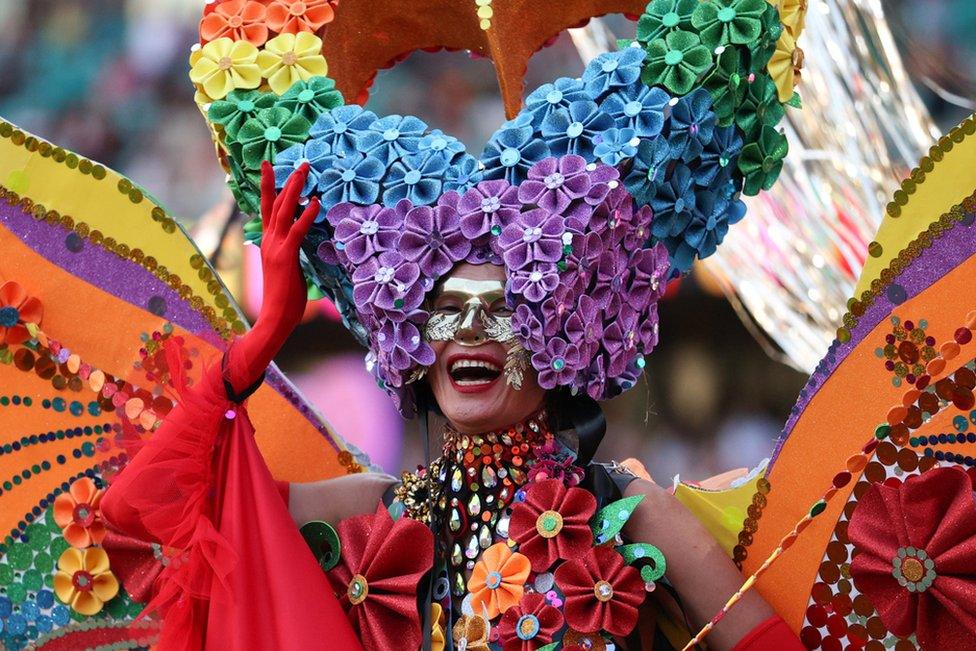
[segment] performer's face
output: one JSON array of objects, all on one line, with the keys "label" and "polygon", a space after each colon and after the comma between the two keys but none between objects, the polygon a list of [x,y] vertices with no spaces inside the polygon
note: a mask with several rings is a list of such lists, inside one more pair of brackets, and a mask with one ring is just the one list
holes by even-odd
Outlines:
[{"label": "performer's face", "polygon": [[435,364],[428,370],[428,380],[441,411],[457,430],[464,433],[476,433],[502,428],[526,418],[541,406],[545,391],[538,385],[536,372],[529,366],[521,380],[521,388],[516,388],[505,373],[506,360],[510,347],[519,345],[513,340],[503,344],[493,338],[499,338],[493,327],[506,323],[511,314],[505,302],[505,273],[502,267],[490,264],[474,265],[465,263],[457,266],[436,289],[430,307],[432,317],[452,320],[457,316],[456,329],[447,341],[432,339],[430,343],[436,355]]}]

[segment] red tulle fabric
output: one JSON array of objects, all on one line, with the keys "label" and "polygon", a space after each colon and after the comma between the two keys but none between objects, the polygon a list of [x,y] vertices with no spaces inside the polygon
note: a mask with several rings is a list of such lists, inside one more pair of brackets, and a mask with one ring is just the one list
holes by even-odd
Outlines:
[{"label": "red tulle fabric", "polygon": [[[887,629],[903,638],[914,633],[921,647],[927,649],[953,649],[976,648],[976,504],[969,476],[960,467],[934,468],[897,486],[874,484],[860,499],[849,524],[848,535],[858,552],[852,561],[851,570],[855,586],[870,599]],[[931,586],[920,592],[911,592],[900,584],[893,573],[893,560],[900,550],[908,547],[923,550],[934,563],[935,578]]]},{"label": "red tulle fabric", "polygon": [[[617,636],[624,637],[632,631],[637,621],[639,606],[643,603],[645,596],[644,582],[635,568],[626,565],[621,555],[612,549],[605,547],[599,547],[588,550],[587,554],[559,566],[554,573],[555,580],[565,597],[564,613],[567,622],[574,630],[592,632],[603,630]],[[604,602],[597,598],[595,588],[600,581],[608,582],[612,590],[612,596]]]},{"label": "red tulle fabric", "polygon": [[[329,578],[362,642],[365,649],[380,651],[391,649],[419,649],[423,639],[417,601],[418,587],[423,576],[431,569],[433,561],[433,534],[424,524],[406,517],[394,522],[384,505],[380,504],[374,514],[350,517],[340,522],[338,528],[341,547],[341,562],[329,572]],[[350,584],[356,574],[366,581],[366,597],[354,604],[350,601],[348,590]]]},{"label": "red tulle fabric", "polygon": [[[535,572],[545,572],[559,559],[569,560],[583,554],[592,546],[593,538],[589,522],[596,509],[596,500],[592,493],[584,489],[575,487],[567,488],[560,479],[551,479],[530,483],[526,489],[524,502],[518,502],[513,507],[509,529],[511,538],[519,543],[519,552],[528,557]],[[562,517],[562,526],[556,535],[547,538],[540,533],[537,526],[538,519],[545,511],[555,511]]]},{"label": "red tulle fabric", "polygon": [[[359,644],[326,579],[298,531],[253,438],[254,431],[244,406],[232,404],[226,397],[220,368],[210,368],[192,389],[187,386],[178,344],[165,342],[167,360],[180,403],[113,482],[102,501],[102,512],[107,521],[126,535],[184,551],[164,568],[155,582],[155,593],[143,613],[159,612],[165,619],[158,649],[303,649],[320,647],[323,640],[334,641],[335,648],[358,649]],[[242,376],[250,373],[232,367],[246,363],[232,355],[228,365]]]},{"label": "red tulle fabric", "polygon": [[805,647],[796,635],[779,615],[774,615],[758,625],[736,644],[732,651],[767,651],[775,649],[777,651],[804,651]]}]

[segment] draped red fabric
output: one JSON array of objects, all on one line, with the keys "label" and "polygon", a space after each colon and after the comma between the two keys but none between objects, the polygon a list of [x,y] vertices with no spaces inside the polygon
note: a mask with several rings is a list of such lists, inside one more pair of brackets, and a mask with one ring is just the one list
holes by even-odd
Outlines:
[{"label": "draped red fabric", "polygon": [[779,615],[774,615],[758,625],[736,644],[732,651],[765,651],[774,649],[778,651],[803,651],[805,648],[796,635]]},{"label": "draped red fabric", "polygon": [[244,406],[231,403],[226,397],[220,368],[210,368],[192,389],[176,370],[183,368],[178,345],[166,346],[167,361],[181,401],[110,486],[101,503],[104,518],[125,534],[182,550],[182,554],[172,559],[156,581],[156,592],[142,615],[158,612],[165,620],[158,648],[164,651],[208,649],[318,649],[328,639],[334,648],[360,649],[357,639],[328,582],[297,529],[253,438],[254,430]]}]

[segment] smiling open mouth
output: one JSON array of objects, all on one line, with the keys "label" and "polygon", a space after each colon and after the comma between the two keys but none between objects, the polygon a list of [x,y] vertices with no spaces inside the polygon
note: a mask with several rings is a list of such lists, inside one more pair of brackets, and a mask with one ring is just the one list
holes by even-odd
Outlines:
[{"label": "smiling open mouth", "polygon": [[451,362],[449,369],[449,374],[453,382],[459,387],[474,387],[487,385],[492,383],[500,376],[502,371],[501,367],[494,363],[487,360],[464,358]]}]

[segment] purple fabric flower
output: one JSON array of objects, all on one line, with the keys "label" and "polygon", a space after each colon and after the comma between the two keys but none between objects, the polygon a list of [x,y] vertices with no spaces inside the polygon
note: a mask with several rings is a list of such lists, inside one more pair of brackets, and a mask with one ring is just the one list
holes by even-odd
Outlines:
[{"label": "purple fabric flower", "polygon": [[550,337],[558,333],[562,328],[568,312],[574,309],[576,302],[576,295],[569,286],[559,285],[549,298],[545,299],[540,307],[542,316],[543,330],[545,336]]},{"label": "purple fabric flower", "polygon": [[574,277],[581,293],[589,286],[590,281],[593,277],[600,260],[605,250],[605,245],[599,233],[591,231],[585,234],[576,234],[573,239],[572,250],[567,260],[567,273]]},{"label": "purple fabric flower", "polygon": [[460,232],[458,212],[449,204],[450,199],[443,205],[414,207],[406,214],[403,224],[404,231],[399,241],[399,249],[406,259],[418,263],[421,271],[426,277],[437,278],[448,272],[456,262],[464,259],[470,252],[472,243]]},{"label": "purple fabric flower", "polygon": [[397,370],[404,371],[410,369],[416,365],[429,366],[435,362],[435,355],[431,347],[424,341],[417,323],[422,323],[421,315],[426,316],[425,312],[414,312],[410,318],[399,322],[389,319],[384,319],[381,328],[376,334],[376,338],[380,351],[388,355],[390,364]]},{"label": "purple fabric flower", "polygon": [[627,297],[630,307],[639,313],[643,313],[647,306],[656,301],[663,295],[669,266],[668,251],[662,243],[658,243],[653,248],[639,249],[633,253],[628,266],[632,270],[633,274]]},{"label": "purple fabric flower", "polygon": [[538,384],[545,389],[552,389],[559,385],[569,384],[575,376],[578,369],[580,357],[578,348],[559,337],[553,337],[547,342],[545,350],[535,353],[531,359],[533,366],[538,372]]},{"label": "purple fabric flower", "polygon": [[538,352],[544,349],[543,331],[542,325],[531,308],[526,304],[522,303],[516,309],[512,316],[512,328],[520,342],[527,350],[534,352]]},{"label": "purple fabric flower", "polygon": [[502,179],[481,182],[463,194],[458,204],[461,232],[468,238],[472,240],[490,233],[493,226],[498,226],[497,235],[507,225],[515,220],[519,213],[518,189]]},{"label": "purple fabric flower", "polygon": [[597,281],[590,295],[596,301],[600,308],[606,310],[608,314],[614,314],[620,307],[623,299],[622,294],[626,291],[632,271],[628,268],[628,257],[625,252],[619,249],[608,249],[601,258],[597,271]]},{"label": "purple fabric flower", "polygon": [[649,354],[658,343],[659,335],[659,328],[658,305],[656,300],[648,305],[647,309],[641,314],[638,327],[638,337],[643,355]]},{"label": "purple fabric flower", "polygon": [[327,213],[326,218],[334,230],[335,245],[340,257],[344,256],[352,265],[358,265],[369,257],[381,252],[396,249],[403,217],[403,213],[391,208],[387,208],[374,204],[363,207],[348,203],[342,203],[335,206]]},{"label": "purple fabric flower", "polygon": [[609,192],[605,199],[594,211],[591,222],[596,230],[602,233],[608,248],[612,248],[620,244],[630,229],[634,214],[634,204],[632,198],[624,186],[618,186]]},{"label": "purple fabric flower", "polygon": [[559,285],[559,278],[558,271],[555,265],[551,263],[536,263],[510,273],[507,290],[515,294],[522,295],[527,301],[538,302],[542,300]]},{"label": "purple fabric flower", "polygon": [[575,310],[573,310],[566,322],[564,330],[568,342],[577,346],[581,352],[582,358],[589,360],[599,349],[604,330],[603,325],[603,316],[595,301],[590,296],[582,295]]},{"label": "purple fabric flower", "polygon": [[546,262],[555,263],[562,258],[562,236],[564,232],[563,222],[558,216],[552,215],[543,209],[534,209],[519,214],[513,222],[504,227],[498,240],[498,245],[507,266],[512,270],[518,270],[533,262]]},{"label": "purple fabric flower", "polygon": [[606,383],[607,379],[605,369],[606,363],[604,354],[599,354],[594,358],[586,372],[586,388],[588,395],[595,400],[601,400],[605,399]]},{"label": "purple fabric flower", "polygon": [[603,335],[603,345],[609,357],[607,372],[612,377],[623,373],[626,368],[637,356],[637,312],[623,306],[616,314],[616,318],[605,328]]},{"label": "purple fabric flower", "polygon": [[524,204],[535,204],[551,213],[570,218],[575,217],[581,207],[585,210],[587,205],[582,201],[589,193],[592,183],[590,176],[587,172],[585,159],[579,156],[568,155],[558,158],[550,157],[538,162],[529,169],[527,179],[521,183],[518,189],[518,199]]},{"label": "purple fabric flower", "polygon": [[623,244],[626,250],[631,251],[635,251],[645,246],[646,243],[651,234],[651,226],[653,218],[653,212],[649,205],[642,206],[634,213],[630,223],[624,235]]},{"label": "purple fabric flower", "polygon": [[394,250],[381,253],[378,257],[371,257],[357,267],[353,273],[352,280],[354,286],[353,295],[358,308],[365,310],[378,308],[390,312],[409,312],[419,307],[424,297],[424,289],[418,281],[420,277],[420,271],[417,264],[407,260]]}]

